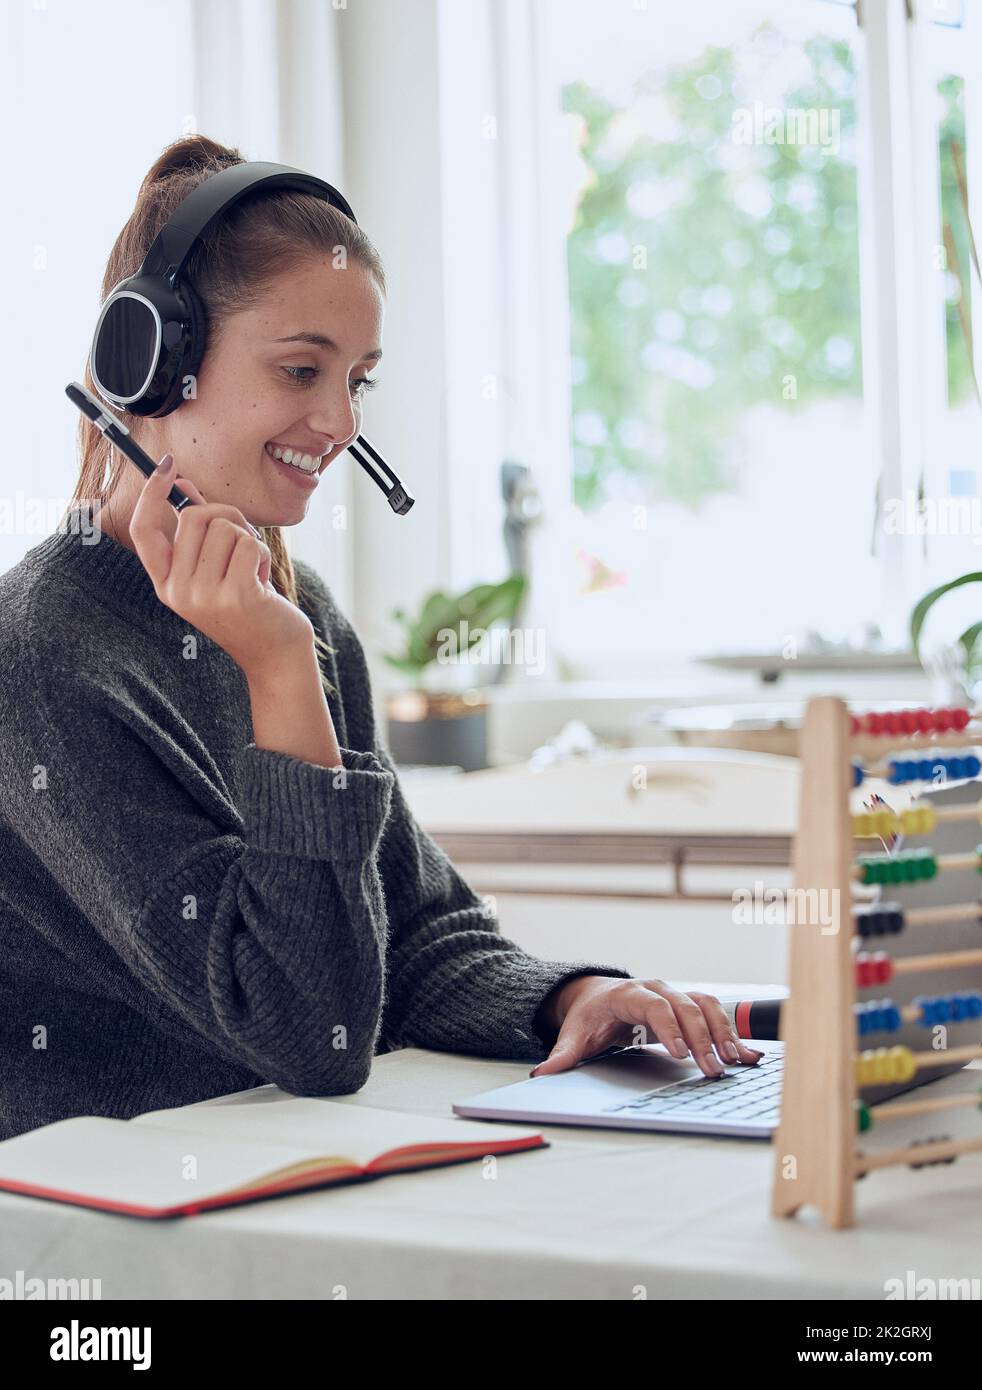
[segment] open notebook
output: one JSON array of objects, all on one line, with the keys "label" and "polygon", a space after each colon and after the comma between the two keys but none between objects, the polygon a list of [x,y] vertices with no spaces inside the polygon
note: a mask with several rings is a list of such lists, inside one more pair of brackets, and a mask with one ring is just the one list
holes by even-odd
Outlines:
[{"label": "open notebook", "polygon": [[71,1117],[0,1142],[0,1189],[135,1216],[153,1218],[187,1215],[320,1186],[363,1181],[409,1170],[442,1166],[495,1155],[548,1146],[542,1135],[531,1129],[404,1114],[316,1098],[288,1097],[272,1088],[258,1103],[223,1103],[149,1112],[130,1120],[93,1117]]}]

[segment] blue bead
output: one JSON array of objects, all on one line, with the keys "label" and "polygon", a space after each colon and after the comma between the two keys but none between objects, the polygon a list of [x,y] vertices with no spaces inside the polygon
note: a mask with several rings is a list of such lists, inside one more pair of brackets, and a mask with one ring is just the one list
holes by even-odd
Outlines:
[{"label": "blue bead", "polygon": [[967,1016],[971,1018],[976,1018],[982,1016],[982,995],[975,993],[969,993],[965,997]]},{"label": "blue bead", "polygon": [[852,765],[853,787],[857,787],[862,784],[864,777],[863,769],[860,764],[855,763]]},{"label": "blue bead", "polygon": [[982,769],[982,763],[976,755],[970,754],[965,758],[966,768],[965,776],[972,778],[976,777]]}]

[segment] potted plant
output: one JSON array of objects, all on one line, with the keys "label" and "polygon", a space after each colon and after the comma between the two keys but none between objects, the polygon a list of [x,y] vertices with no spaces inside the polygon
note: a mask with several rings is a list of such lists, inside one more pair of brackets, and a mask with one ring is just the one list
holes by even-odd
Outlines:
[{"label": "potted plant", "polygon": [[[399,608],[390,614],[402,627],[405,639],[402,651],[384,654],[384,661],[405,678],[405,687],[389,695],[386,701],[389,747],[395,761],[404,765],[457,766],[469,771],[487,767],[487,702],[479,686],[490,682],[496,668],[488,653],[488,639],[494,623],[513,619],[521,603],[528,581],[517,573],[496,584],[480,584],[454,596],[436,590],[426,597],[417,616],[411,617]],[[474,671],[482,671],[485,679],[475,679]]]},{"label": "potted plant", "polygon": [[982,622],[973,622],[953,642],[939,648],[933,653],[931,662],[926,664],[919,650],[921,635],[927,615],[940,598],[952,591],[974,582],[982,582],[982,572],[971,572],[936,587],[922,597],[911,612],[910,629],[912,647],[927,669],[933,669],[935,676],[944,680],[945,686],[941,699],[946,703],[973,705],[982,673]]}]

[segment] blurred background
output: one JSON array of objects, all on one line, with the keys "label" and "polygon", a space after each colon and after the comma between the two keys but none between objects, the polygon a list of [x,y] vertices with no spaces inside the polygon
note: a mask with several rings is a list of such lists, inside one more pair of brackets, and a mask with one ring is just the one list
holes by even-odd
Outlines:
[{"label": "blurred background", "polygon": [[981,667],[979,413],[973,305],[980,288],[975,236],[982,171],[980,0],[240,0],[6,0],[0,61],[8,143],[1,239],[8,279],[1,387],[12,438],[0,462],[0,570],[54,529],[74,486],[76,415],[62,388],[83,374],[106,258],[146,170],[168,141],[193,131],[319,175],[342,189],[384,260],[389,285],[381,385],[366,408],[364,430],[418,498],[408,517],[396,518],[352,460],[330,471],[289,547],[321,571],[369,653],[380,717],[419,819],[496,907],[505,931],[539,954],[612,959],[640,973],[740,981],[784,978],[784,927],[733,930],[733,886],[785,877],[797,798],[796,730],[808,695],[837,693],[855,708],[975,703]]}]

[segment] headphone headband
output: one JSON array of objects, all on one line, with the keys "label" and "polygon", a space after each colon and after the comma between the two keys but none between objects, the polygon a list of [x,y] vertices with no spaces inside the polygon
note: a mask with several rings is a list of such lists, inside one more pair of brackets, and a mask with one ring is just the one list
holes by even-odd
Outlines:
[{"label": "headphone headband", "polygon": [[270,162],[246,161],[216,171],[187,195],[155,238],[138,273],[163,276],[172,284],[180,276],[193,249],[215,220],[226,212],[246,194],[280,188],[308,193],[334,205],[355,223],[356,219],[350,206],[336,188],[320,179],[292,167]]},{"label": "headphone headband", "polygon": [[184,273],[190,255],[212,224],[240,199],[253,192],[290,189],[323,199],[357,224],[351,207],[335,187],[296,168],[271,162],[245,161],[214,171],[182,200],[155,238],[139,270],[116,285],[101,308],[90,351],[90,370],[95,387],[108,404],[139,416],[158,417],[171,413],[185,398],[185,383],[196,374],[204,354],[207,336],[207,314],[204,305]]}]

